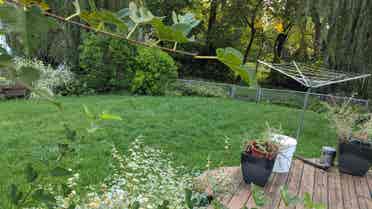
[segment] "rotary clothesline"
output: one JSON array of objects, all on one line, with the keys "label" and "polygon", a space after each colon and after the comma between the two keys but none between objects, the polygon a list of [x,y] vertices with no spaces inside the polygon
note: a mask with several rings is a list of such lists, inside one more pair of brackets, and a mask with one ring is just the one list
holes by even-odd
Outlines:
[{"label": "rotary clothesline", "polygon": [[274,63],[269,63],[258,59],[258,63],[259,63],[288,77],[298,82],[303,86],[307,88],[307,92],[304,99],[304,103],[303,110],[301,113],[299,125],[297,132],[297,140],[299,140],[303,129],[304,123],[304,115],[308,105],[309,96],[312,90],[318,88],[334,84],[346,82],[360,79],[364,79],[372,75],[370,74],[362,74],[350,72],[343,72],[325,68],[323,67],[317,67],[293,61],[292,63],[284,63],[280,64]]}]

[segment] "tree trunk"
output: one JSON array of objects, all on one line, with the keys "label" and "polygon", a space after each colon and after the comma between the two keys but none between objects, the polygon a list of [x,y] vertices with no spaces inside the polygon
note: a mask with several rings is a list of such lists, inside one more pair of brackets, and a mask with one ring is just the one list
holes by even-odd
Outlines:
[{"label": "tree trunk", "polygon": [[245,51],[244,57],[243,64],[247,63],[249,54],[253,44],[255,38],[256,32],[256,28],[255,30],[254,25],[252,25],[251,30],[251,36],[247,47]]},{"label": "tree trunk", "polygon": [[206,40],[206,52],[209,56],[210,55],[214,52],[213,51],[214,48],[212,42],[213,30],[214,26],[216,23],[217,16],[218,0],[211,0],[210,7],[210,11],[208,25]]},{"label": "tree trunk", "polygon": [[320,57],[321,53],[321,41],[322,43],[321,36],[321,29],[322,25],[320,19],[319,13],[317,12],[315,8],[314,8],[312,12],[312,18],[314,25],[314,39],[313,41],[314,55],[313,55],[315,58]]}]

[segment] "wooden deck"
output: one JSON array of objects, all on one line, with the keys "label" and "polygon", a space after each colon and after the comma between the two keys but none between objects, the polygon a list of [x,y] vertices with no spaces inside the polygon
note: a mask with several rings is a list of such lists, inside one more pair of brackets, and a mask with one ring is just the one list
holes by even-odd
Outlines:
[{"label": "wooden deck", "polygon": [[[271,200],[264,209],[277,209],[286,208],[280,198],[280,187],[286,184],[291,194],[296,194],[302,197],[306,193],[311,194],[314,201],[325,205],[330,209],[372,209],[372,201],[371,197],[372,189],[372,172],[365,177],[354,177],[349,175],[341,174],[335,169],[326,172],[304,163],[299,160],[294,160],[291,170],[289,174],[273,174],[269,182],[264,189],[267,196]],[[250,186],[241,181],[231,194],[218,198],[228,209],[241,209],[245,206],[249,209],[255,207],[250,190]],[[233,167],[229,168],[225,168],[224,172],[236,179],[241,177],[240,167]],[[303,209],[302,205],[292,209]]]}]

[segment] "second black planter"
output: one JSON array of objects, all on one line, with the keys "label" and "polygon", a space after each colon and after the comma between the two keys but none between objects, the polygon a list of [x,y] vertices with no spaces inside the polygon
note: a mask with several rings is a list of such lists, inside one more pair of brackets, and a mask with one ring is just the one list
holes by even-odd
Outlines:
[{"label": "second black planter", "polygon": [[241,166],[244,180],[247,184],[251,184],[252,183],[259,186],[264,187],[268,181],[271,175],[275,162],[275,158],[270,160],[270,159],[256,157],[249,153],[242,152],[241,157]]},{"label": "second black planter", "polygon": [[339,146],[339,168],[340,172],[349,174],[355,176],[365,176],[371,166],[372,156],[372,146],[369,144],[363,144],[359,142],[352,142],[348,143],[340,143]]}]

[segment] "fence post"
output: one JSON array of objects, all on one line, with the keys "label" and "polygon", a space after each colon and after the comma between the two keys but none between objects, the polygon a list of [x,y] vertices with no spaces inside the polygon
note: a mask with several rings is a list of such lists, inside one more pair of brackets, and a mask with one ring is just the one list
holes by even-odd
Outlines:
[{"label": "fence post", "polygon": [[260,103],[262,99],[262,88],[258,87],[258,94],[257,103]]},{"label": "fence post", "polygon": [[230,96],[231,98],[235,98],[236,90],[236,86],[235,85],[231,85],[230,90]]}]

